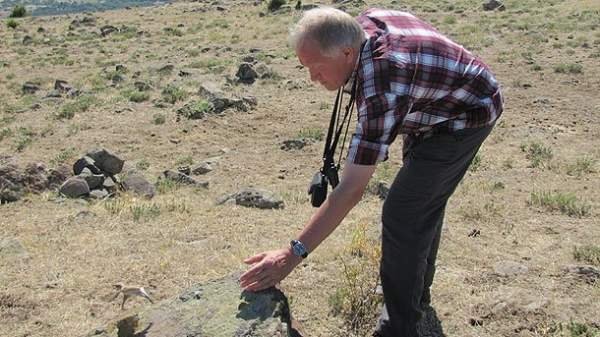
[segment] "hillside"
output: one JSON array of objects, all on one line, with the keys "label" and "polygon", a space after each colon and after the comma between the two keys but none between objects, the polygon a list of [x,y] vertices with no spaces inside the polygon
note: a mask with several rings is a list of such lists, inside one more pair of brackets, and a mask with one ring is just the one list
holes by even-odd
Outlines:
[{"label": "hillside", "polygon": [[[301,14],[292,6],[270,14],[264,1],[199,1],[80,14],[31,17],[0,22],[0,167],[11,162],[19,168],[42,162],[48,169],[71,164],[90,149],[101,147],[112,151],[154,183],[164,170],[210,161],[213,171],[195,178],[209,182],[208,189],[158,181],[157,194],[151,201],[127,192],[101,201],[60,198],[55,190],[26,194],[18,201],[0,205],[0,336],[81,336],[122,314],[118,301],[110,301],[113,283],[122,282],[146,286],[156,300],[171,298],[193,284],[220,278],[246,269],[241,260],[257,252],[286,246],[314,211],[305,191],[318,166],[334,94],[313,84],[286,43],[288,28]],[[369,1],[367,5],[407,10],[423,18],[488,62],[502,84],[507,109],[448,205],[433,293],[433,304],[447,336],[469,337],[528,336],[600,336],[600,275],[600,205],[600,2],[592,0],[506,0],[504,11],[483,11],[480,1]],[[376,261],[382,200],[374,193],[368,193],[332,236],[281,284],[295,317],[311,336],[349,336],[345,302],[370,286],[377,271]],[[249,186],[267,189],[282,197],[285,208],[269,210],[215,203],[219,198]],[[217,87],[228,97],[253,103],[211,114],[200,87]],[[378,167],[372,188],[379,181],[390,182],[401,163],[401,141],[395,141],[390,160]],[[251,84],[237,82],[236,71],[245,60],[253,63],[259,77]],[[368,7],[362,1],[345,1],[343,7],[353,15]],[[302,149],[282,149],[283,141],[305,139]],[[56,79],[66,81],[72,90],[55,90]],[[147,304],[135,299],[126,308],[131,312]],[[198,116],[180,111],[186,105],[200,111]],[[369,326],[356,329],[363,336]]]}]

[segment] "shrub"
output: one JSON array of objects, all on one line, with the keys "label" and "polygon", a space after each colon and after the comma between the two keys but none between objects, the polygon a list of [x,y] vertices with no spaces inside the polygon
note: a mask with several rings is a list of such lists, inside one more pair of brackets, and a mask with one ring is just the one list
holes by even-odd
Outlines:
[{"label": "shrub", "polygon": [[281,6],[285,4],[285,0],[269,0],[268,6],[268,10],[271,11],[275,11],[282,7]]},{"label": "shrub", "polygon": [[557,73],[563,73],[578,74],[583,73],[583,66],[579,64],[576,64],[571,63],[567,64],[562,64],[556,65],[553,70]]},{"label": "shrub", "polygon": [[348,250],[350,257],[342,257],[343,273],[343,283],[329,299],[331,310],[334,315],[341,315],[348,332],[358,336],[365,335],[372,329],[378,313],[378,308],[382,299],[377,293],[379,279],[378,267],[381,253],[379,244],[367,235],[368,224],[358,225],[353,232],[353,238]]},{"label": "shrub", "polygon": [[35,133],[29,129],[24,127],[19,127],[17,131],[16,148],[17,151],[20,152],[24,150],[28,145],[32,143],[33,139],[33,136],[35,136]]},{"label": "shrub", "polygon": [[187,98],[187,92],[179,87],[171,84],[165,87],[162,92],[162,96],[165,101],[172,104],[176,103],[177,101],[181,101]]},{"label": "shrub", "polygon": [[27,12],[25,6],[21,5],[16,5],[12,10],[10,15],[8,16],[11,18],[21,18],[26,16],[27,14]]},{"label": "shrub", "polygon": [[541,144],[536,142],[532,142],[529,146],[525,145],[521,145],[521,149],[526,152],[526,158],[529,159],[533,168],[542,167],[542,168],[547,167],[549,162],[553,157],[552,149]]},{"label": "shrub", "polygon": [[143,102],[149,100],[150,96],[149,93],[133,89],[127,89],[121,94],[130,101],[138,103]]},{"label": "shrub", "polygon": [[190,119],[201,119],[214,110],[213,106],[210,102],[203,100],[198,101],[194,101],[187,104],[181,108],[177,110],[177,114]]},{"label": "shrub", "polygon": [[139,170],[145,171],[146,170],[150,167],[150,163],[145,159],[142,159],[136,163],[136,168]]},{"label": "shrub", "polygon": [[301,129],[298,133],[298,138],[302,138],[311,139],[316,141],[320,141],[323,140],[324,133],[323,130],[315,128],[303,128],[305,129]]},{"label": "shrub", "polygon": [[165,123],[166,122],[166,118],[164,114],[160,113],[156,113],[153,117],[153,123],[156,125],[161,125]]},{"label": "shrub", "polygon": [[574,217],[582,217],[590,214],[591,206],[579,201],[576,196],[570,193],[559,193],[561,192],[554,193],[541,191],[543,192],[532,192],[530,202],[531,205],[541,206],[551,211],[557,210],[564,214]]},{"label": "shrub", "polygon": [[7,27],[10,27],[8,28],[14,29],[18,26],[18,22],[14,21],[16,20],[10,19],[6,21]]},{"label": "shrub", "polygon": [[0,142],[5,138],[11,136],[12,134],[12,130],[9,128],[2,128],[4,129],[0,129]]},{"label": "shrub", "polygon": [[589,264],[593,265],[600,266],[600,246],[585,245],[587,246],[575,247],[574,252],[574,258],[578,261],[582,261]]},{"label": "shrub", "polygon": [[88,110],[91,106],[97,103],[97,99],[93,96],[89,95],[85,95],[79,97],[74,101],[65,104],[61,109],[55,116],[58,119],[72,119],[76,113],[84,112]]},{"label": "shrub", "polygon": [[597,160],[593,158],[589,157],[585,157],[577,159],[576,163],[568,166],[567,173],[568,175],[581,177],[584,174],[596,172],[595,167]]}]

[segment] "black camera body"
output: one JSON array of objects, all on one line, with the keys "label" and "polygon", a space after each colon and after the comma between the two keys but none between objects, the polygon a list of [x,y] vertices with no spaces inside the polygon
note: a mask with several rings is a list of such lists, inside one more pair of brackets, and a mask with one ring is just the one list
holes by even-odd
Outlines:
[{"label": "black camera body", "polygon": [[328,186],[329,184],[334,188],[339,184],[338,167],[334,164],[333,160],[326,160],[324,165],[322,169],[314,175],[309,187],[308,193],[311,197],[311,203],[313,207],[320,207],[327,197]]}]

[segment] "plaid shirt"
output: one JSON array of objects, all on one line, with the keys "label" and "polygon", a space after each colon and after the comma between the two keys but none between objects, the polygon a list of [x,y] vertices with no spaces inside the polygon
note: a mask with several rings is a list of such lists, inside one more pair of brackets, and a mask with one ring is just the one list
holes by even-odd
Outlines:
[{"label": "plaid shirt", "polygon": [[450,132],[462,129],[482,127],[493,124],[502,112],[502,100],[499,85],[487,65],[464,48],[436,31],[432,26],[405,12],[376,9],[369,9],[357,17],[367,36],[367,40],[363,47],[356,73],[357,81],[356,103],[358,112],[357,126],[350,143],[347,162],[370,166],[387,159],[389,146],[400,132],[406,138],[430,131],[444,130]]}]

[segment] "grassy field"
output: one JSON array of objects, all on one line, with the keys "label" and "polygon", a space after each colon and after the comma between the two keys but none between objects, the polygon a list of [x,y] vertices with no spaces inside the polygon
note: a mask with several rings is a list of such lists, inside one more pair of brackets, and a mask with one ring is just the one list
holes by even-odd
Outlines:
[{"label": "grassy field", "polygon": [[[104,147],[116,153],[154,182],[163,170],[218,156],[214,171],[208,174],[209,190],[163,184],[154,200],[146,200],[127,194],[105,201],[59,200],[55,191],[28,195],[18,202],[0,205],[0,238],[18,240],[28,252],[29,258],[0,254],[0,336],[79,336],[122,315],[118,301],[110,302],[114,282],[145,285],[157,300],[173,297],[190,285],[244,270],[242,259],[256,252],[285,246],[313,212],[305,189],[318,165],[334,94],[312,84],[286,43],[288,28],[301,14],[293,9],[268,14],[266,2],[222,1],[223,10],[203,1],[94,13],[96,24],[68,29],[72,21],[85,15],[5,19],[0,24],[0,159],[9,156],[22,167],[31,162],[44,162],[50,167],[71,163],[90,148]],[[368,1],[369,5],[407,10],[433,23],[438,29],[478,54],[491,66],[504,88],[506,111],[448,206],[432,300],[447,336],[560,336],[579,337],[600,336],[600,284],[564,270],[572,264],[600,266],[600,127],[600,2],[592,0],[506,0],[506,11],[484,12],[479,1]],[[353,313],[367,320],[374,313],[349,310],[349,304],[375,281],[381,199],[368,193],[332,236],[282,283],[295,315],[310,336],[366,336],[367,325],[349,331]],[[219,84],[228,95],[255,96],[259,105],[249,113],[232,111],[198,120],[177,119],[176,109],[198,99],[198,88],[207,81]],[[215,206],[215,199],[250,185],[278,192],[285,202],[284,210],[261,210],[229,205]],[[274,75],[250,85],[230,83],[243,57],[250,54],[270,68]],[[375,180],[390,181],[401,164],[401,141],[395,142],[389,161],[378,166]],[[46,99],[56,79],[65,80],[84,94],[74,98]],[[317,141],[301,150],[282,151],[281,142],[303,136]],[[509,277],[498,274],[497,267],[510,262],[527,269]],[[36,94],[23,95],[22,84],[36,82],[42,89]],[[102,38],[99,32],[102,25],[116,26],[121,30]],[[354,15],[367,5],[357,2],[345,6]],[[148,92],[135,89],[135,80],[150,84]],[[127,305],[130,312],[147,304],[136,300]],[[158,71],[167,64],[175,65],[172,72]],[[128,67],[122,74],[115,70],[118,63]],[[122,75],[125,80],[112,85],[114,76]],[[178,76],[182,69],[192,76]]]}]

